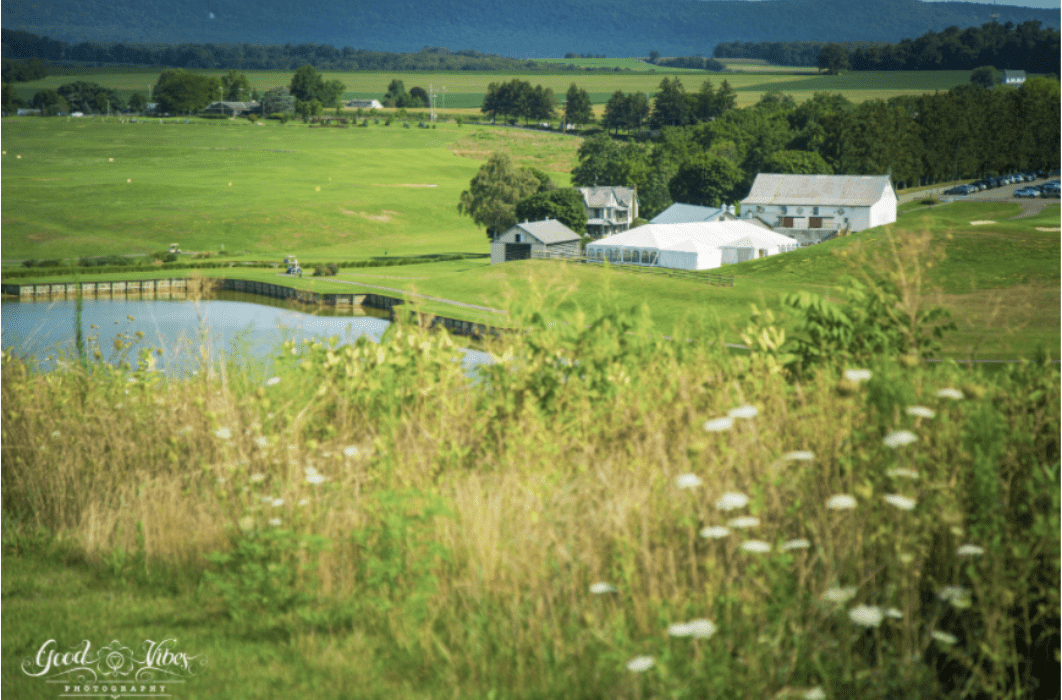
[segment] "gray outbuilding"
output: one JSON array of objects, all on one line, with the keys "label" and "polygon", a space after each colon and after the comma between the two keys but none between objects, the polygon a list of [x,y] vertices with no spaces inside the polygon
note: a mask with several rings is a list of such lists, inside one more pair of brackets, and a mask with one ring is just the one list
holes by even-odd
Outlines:
[{"label": "gray outbuilding", "polygon": [[517,223],[496,237],[491,245],[491,264],[530,259],[533,253],[563,257],[576,256],[580,250],[580,236],[562,223],[554,219],[548,219],[542,221]]}]

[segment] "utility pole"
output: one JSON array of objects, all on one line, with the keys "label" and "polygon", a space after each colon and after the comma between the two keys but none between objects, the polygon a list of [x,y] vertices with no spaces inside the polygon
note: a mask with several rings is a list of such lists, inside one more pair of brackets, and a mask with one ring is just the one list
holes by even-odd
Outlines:
[{"label": "utility pole", "polygon": [[430,122],[435,123],[435,93],[433,85],[429,83],[429,92],[430,114]]}]

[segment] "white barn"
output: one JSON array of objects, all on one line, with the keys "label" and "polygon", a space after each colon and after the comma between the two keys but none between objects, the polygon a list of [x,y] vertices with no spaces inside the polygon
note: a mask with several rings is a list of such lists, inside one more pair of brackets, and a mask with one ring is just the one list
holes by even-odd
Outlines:
[{"label": "white barn", "polygon": [[[896,222],[897,199],[888,176],[761,174],[757,175],[748,196],[741,201],[741,219],[758,218],[777,230],[788,233],[787,229],[812,233],[810,242],[821,240],[823,234],[839,230],[857,231]],[[805,236],[795,235],[799,240]]]},{"label": "white barn", "polygon": [[723,221],[669,224],[648,224],[588,244],[586,248],[587,261],[654,266],[688,270],[704,270],[717,268],[722,265],[776,254],[798,248],[800,244],[796,240],[745,221]]}]

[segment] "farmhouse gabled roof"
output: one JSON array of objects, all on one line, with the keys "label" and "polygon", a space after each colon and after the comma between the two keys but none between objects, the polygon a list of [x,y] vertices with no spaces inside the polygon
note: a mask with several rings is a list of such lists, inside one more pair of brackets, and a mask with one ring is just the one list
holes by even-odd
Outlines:
[{"label": "farmhouse gabled roof", "polygon": [[542,221],[518,223],[513,228],[518,228],[546,245],[550,245],[580,240],[580,236],[556,219],[548,219]]},{"label": "farmhouse gabled roof", "polygon": [[888,175],[872,176],[838,175],[799,175],[762,173],[757,175],[748,196],[741,201],[742,205],[753,204],[823,206],[870,206],[881,200],[885,193],[891,189],[890,179]]},{"label": "farmhouse gabled roof", "polygon": [[674,203],[648,222],[654,224],[687,223],[713,221],[720,219],[725,212],[722,208],[708,207],[678,203]]},{"label": "farmhouse gabled roof", "polygon": [[635,200],[636,192],[633,188],[614,186],[595,186],[578,188],[584,199],[586,207],[615,207],[621,205],[629,208]]},{"label": "farmhouse gabled roof", "polygon": [[1019,79],[1023,80],[1026,78],[1026,74],[1024,70],[1004,70],[1004,80],[1015,79]]}]

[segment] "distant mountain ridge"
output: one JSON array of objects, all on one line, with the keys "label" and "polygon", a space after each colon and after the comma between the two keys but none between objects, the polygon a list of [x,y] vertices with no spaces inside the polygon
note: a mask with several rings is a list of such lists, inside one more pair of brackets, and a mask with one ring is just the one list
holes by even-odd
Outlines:
[{"label": "distant mountain ridge", "polygon": [[1060,27],[1059,11],[961,2],[924,3],[917,0],[767,0],[752,2],[740,0],[663,0],[654,4],[636,0],[541,0],[531,3],[499,3],[486,0],[335,0],[329,3],[292,3],[288,0],[229,0],[187,0],[179,4],[162,0],[87,0],[76,4],[66,0],[24,0],[4,3],[3,29],[21,30],[69,42],[104,41],[171,43],[329,44],[338,47],[408,52],[427,46],[468,49],[520,58],[558,57],[570,51],[620,56],[643,55],[654,49],[665,55],[710,55],[715,44],[723,42],[794,41],[897,41],[953,26],[981,26],[997,14],[999,23],[1039,20],[1045,26]]}]

